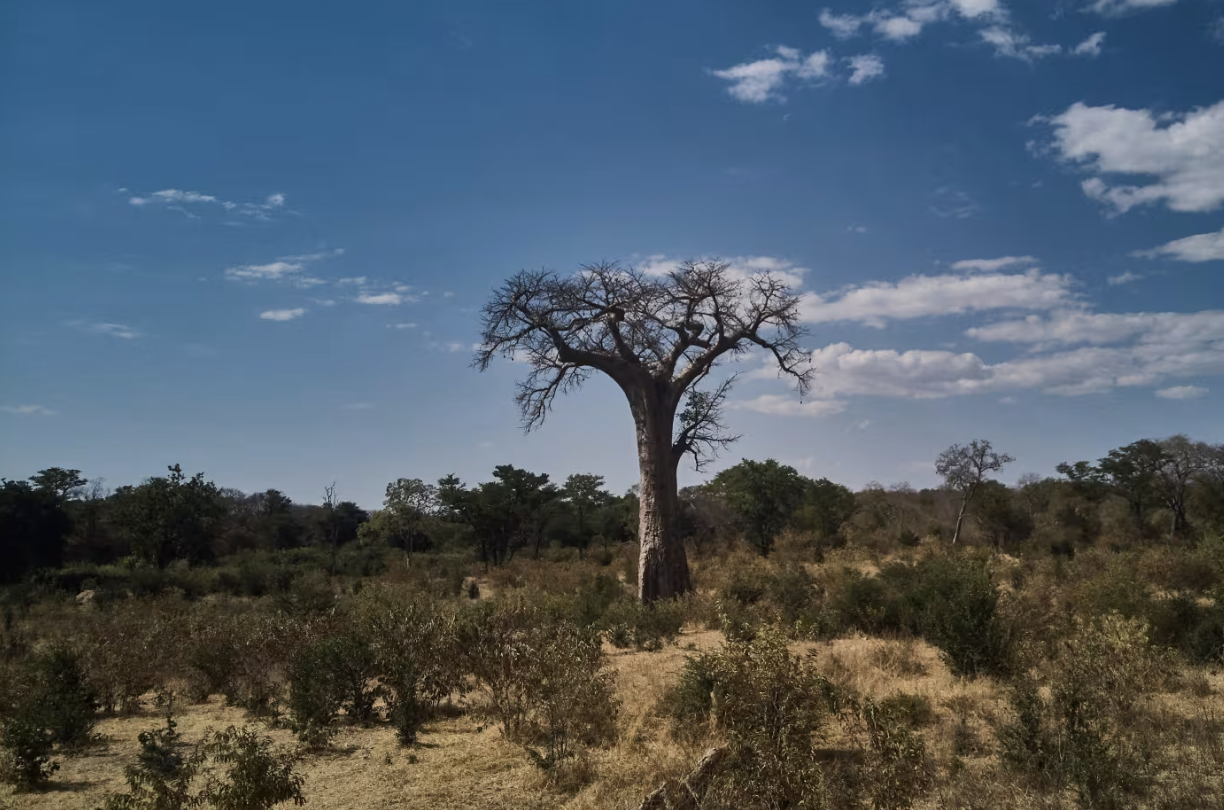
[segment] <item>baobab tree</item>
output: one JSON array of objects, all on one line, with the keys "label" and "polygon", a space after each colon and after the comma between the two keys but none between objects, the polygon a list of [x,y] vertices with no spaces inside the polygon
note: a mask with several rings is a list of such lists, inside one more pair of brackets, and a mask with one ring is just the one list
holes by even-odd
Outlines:
[{"label": "baobab tree", "polygon": [[974,497],[989,474],[1000,470],[1006,464],[1015,460],[1008,454],[994,452],[990,442],[985,440],[973,440],[966,446],[954,445],[941,453],[935,462],[936,471],[944,480],[947,487],[959,494],[961,501],[953,536],[951,543],[957,543],[963,520]]},{"label": "baobab tree", "polygon": [[526,362],[530,370],[518,386],[516,399],[526,431],[542,425],[558,394],[577,390],[595,371],[609,376],[625,394],[634,420],[640,473],[639,559],[639,597],[647,602],[679,595],[692,588],[684,548],[674,529],[678,512],[677,467],[684,455],[691,455],[698,470],[735,437],[727,436],[719,419],[734,375],[703,391],[697,387],[713,372],[719,360],[759,348],[769,353],[782,376],[791,378],[800,394],[806,393],[810,380],[809,359],[800,346],[799,297],[783,280],[767,272],[743,277],[722,261],[690,261],[663,275],[654,275],[608,263],[586,266],[569,277],[546,271],[523,271],[508,280],[483,308],[483,338],[473,364],[483,371],[499,356]]}]

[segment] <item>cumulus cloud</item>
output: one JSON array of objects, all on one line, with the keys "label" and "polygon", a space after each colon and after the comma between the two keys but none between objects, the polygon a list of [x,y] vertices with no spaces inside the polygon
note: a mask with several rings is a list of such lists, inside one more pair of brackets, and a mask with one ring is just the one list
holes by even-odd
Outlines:
[{"label": "cumulus cloud", "polygon": [[730,83],[727,92],[738,100],[750,103],[764,103],[768,101],[785,102],[785,97],[780,93],[786,78],[792,75],[810,82],[817,81],[827,76],[830,59],[828,51],[817,51],[805,57],[796,49],[778,45],[774,50],[776,57],[741,64],[722,70],[712,70],[711,74]]},{"label": "cumulus cloud", "polygon": [[1119,16],[1129,13],[1174,5],[1178,0],[1095,0],[1088,8],[1094,12],[1106,16]]},{"label": "cumulus cloud", "polygon": [[[1202,212],[1217,209],[1224,200],[1224,100],[1211,106],[1186,112],[1159,114],[1147,109],[1132,110],[1113,106],[1092,107],[1078,101],[1061,114],[1050,119],[1034,119],[1053,126],[1053,150],[1060,159],[1086,167],[1093,175],[1081,183],[1084,193],[1120,214],[1136,206],[1162,203],[1175,212]],[[1105,179],[1113,174],[1138,178],[1134,185],[1116,185]]]},{"label": "cumulus cloud", "polygon": [[852,85],[857,85],[881,78],[885,75],[884,61],[878,56],[868,54],[848,58],[852,72],[848,81]]},{"label": "cumulus cloud", "polygon": [[846,288],[836,293],[824,295],[809,293],[801,297],[801,319],[811,323],[852,321],[879,328],[889,321],[1002,309],[1044,310],[1076,305],[1070,277],[1031,270],[1022,274],[914,275],[897,282],[874,282]]},{"label": "cumulus cloud", "polygon": [[[802,285],[805,274],[810,272],[809,268],[797,266],[788,260],[775,257],[761,256],[742,256],[720,260],[728,263],[728,274],[733,278],[744,279],[759,273],[768,273],[792,287],[798,287]],[[661,276],[678,270],[682,261],[660,254],[650,255],[636,267],[646,275]]]},{"label": "cumulus cloud", "polygon": [[259,316],[261,319],[280,322],[289,321],[302,317],[307,311],[305,308],[295,308],[293,309],[288,309],[270,310],[262,312]]},{"label": "cumulus cloud", "polygon": [[51,416],[56,414],[56,412],[42,405],[36,404],[23,404],[25,405],[7,406],[0,406],[0,411],[20,416],[29,416],[33,415],[42,416]]},{"label": "cumulus cloud", "polygon": [[1155,395],[1160,398],[1180,400],[1200,398],[1204,396],[1208,393],[1208,389],[1202,387],[1190,385],[1183,385],[1166,388],[1155,391]]},{"label": "cumulus cloud", "polygon": [[1039,262],[1034,256],[1005,256],[993,259],[974,259],[957,261],[951,265],[952,270],[965,271],[979,271],[992,272],[1019,265],[1032,265]]},{"label": "cumulus cloud", "polygon": [[1136,253],[1135,255],[1151,258],[1166,257],[1181,261],[1196,263],[1217,260],[1224,260],[1224,227],[1220,231],[1190,236],[1175,240],[1153,249]]}]

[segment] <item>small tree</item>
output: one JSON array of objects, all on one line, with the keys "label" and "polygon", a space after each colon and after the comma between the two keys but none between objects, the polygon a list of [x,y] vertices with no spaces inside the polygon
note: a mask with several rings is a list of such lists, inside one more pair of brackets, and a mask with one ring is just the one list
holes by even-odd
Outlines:
[{"label": "small tree", "polygon": [[591,474],[573,474],[568,477],[561,489],[561,495],[574,518],[574,545],[578,548],[580,555],[587,548],[594,533],[594,523],[592,519],[598,509],[611,501],[611,495],[604,488],[604,477]]},{"label": "small tree", "polygon": [[940,454],[935,463],[936,472],[943,478],[947,488],[959,494],[960,504],[952,541],[953,545],[957,543],[964,518],[974,497],[989,474],[1001,470],[1005,464],[1012,462],[1014,458],[1007,454],[994,452],[990,442],[985,440],[973,440],[966,446],[954,445]]},{"label": "small tree", "polygon": [[793,468],[769,459],[763,462],[747,460],[719,473],[711,483],[711,489],[722,495],[728,505],[739,517],[748,540],[762,555],[768,555],[776,537],[783,530],[802,503],[810,483]]},{"label": "small tree", "polygon": [[393,527],[393,532],[403,541],[407,562],[411,561],[417,537],[421,535],[427,518],[436,511],[438,498],[437,487],[426,483],[419,479],[409,479],[401,478],[387,485],[384,503],[385,510]]}]

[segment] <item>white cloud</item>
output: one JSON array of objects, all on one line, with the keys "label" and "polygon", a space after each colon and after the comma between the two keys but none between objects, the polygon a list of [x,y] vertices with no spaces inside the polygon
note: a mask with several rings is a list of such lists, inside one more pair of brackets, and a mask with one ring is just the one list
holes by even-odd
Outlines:
[{"label": "white cloud", "polygon": [[480,348],[480,344],[468,344],[455,341],[446,343],[445,346],[446,351],[452,353],[456,353],[470,350],[475,351]]},{"label": "white cloud", "polygon": [[1220,231],[1190,236],[1175,240],[1148,251],[1139,251],[1135,255],[1151,258],[1167,257],[1182,261],[1196,263],[1217,260],[1224,260],[1224,227]]},{"label": "white cloud", "polygon": [[400,330],[407,329],[413,329],[417,327],[417,323],[397,323],[393,324],[388,324],[388,328]]},{"label": "white cloud", "polygon": [[819,21],[822,26],[828,29],[839,39],[849,38],[857,34],[859,30],[867,21],[866,17],[847,14],[841,15],[835,14],[826,8],[821,11]]},{"label": "white cloud", "polygon": [[[1224,100],[1210,107],[1195,109],[1187,113],[1157,114],[1148,109],[1133,110],[1112,106],[1092,107],[1078,101],[1061,114],[1045,121],[1054,127],[1053,149],[1062,160],[1086,166],[1094,175],[1081,183],[1085,195],[1111,206],[1118,214],[1138,205],[1165,203],[1173,211],[1202,212],[1217,209],[1224,200]],[[1139,175],[1142,185],[1109,185],[1103,175]]]},{"label": "white cloud", "polygon": [[74,321],[70,325],[92,333],[128,340],[133,339],[141,335],[138,331],[131,327],[123,324],[102,322],[90,323]]},{"label": "white cloud", "polygon": [[1099,14],[1107,16],[1119,16],[1127,13],[1141,11],[1173,5],[1178,0],[1095,0],[1088,8]]},{"label": "white cloud", "polygon": [[337,284],[344,285],[357,285],[361,286],[367,284],[367,278],[363,276],[355,277],[342,278],[337,281]]},{"label": "white cloud", "polygon": [[363,293],[355,300],[359,303],[371,305],[399,305],[405,302],[405,297],[399,293],[390,292],[377,294],[373,293]]},{"label": "white cloud", "polygon": [[1155,395],[1160,398],[1180,400],[1200,398],[1204,396],[1208,393],[1208,389],[1202,387],[1190,385],[1185,385],[1181,386],[1175,386],[1155,391]]},{"label": "white cloud", "polygon": [[882,78],[885,74],[883,59],[875,55],[867,54],[848,58],[852,71],[848,82],[853,85],[859,85],[875,79]]},{"label": "white cloud", "polygon": [[[802,285],[804,276],[810,272],[809,268],[797,266],[788,260],[765,256],[741,256],[722,260],[728,264],[728,273],[732,278],[745,279],[760,273],[769,273],[791,287],[798,287]],[[676,271],[680,266],[681,260],[668,258],[660,253],[648,257],[636,267],[646,275],[659,276]]]},{"label": "white cloud", "polygon": [[308,311],[303,308],[271,310],[262,312],[259,317],[262,319],[281,322],[294,320],[303,316]]},{"label": "white cloud", "polygon": [[327,283],[323,279],[299,275],[306,265],[343,254],[342,247],[332,250],[300,255],[283,256],[270,263],[241,265],[229,268],[224,271],[224,276],[229,280],[250,282],[267,281],[285,281],[299,287],[307,288]]},{"label": "white cloud", "polygon": [[915,275],[896,282],[873,282],[844,289],[832,295],[806,294],[801,299],[801,318],[809,323],[855,321],[881,328],[888,321],[1009,308],[1042,310],[1075,305],[1070,277],[1031,270],[1022,274],[943,275],[935,276]]},{"label": "white cloud", "polygon": [[1075,47],[1071,52],[1075,55],[1090,57],[1090,58],[1099,56],[1102,51],[1102,45],[1106,37],[1105,32],[1096,32]]},{"label": "white cloud", "polygon": [[868,233],[869,231],[868,227],[863,225],[852,225],[847,227],[847,231],[852,233],[863,234]]},{"label": "white cloud", "polygon": [[730,403],[733,408],[753,411],[776,416],[796,416],[819,417],[837,414],[845,410],[847,403],[835,400],[818,400],[810,399],[801,401],[795,396],[765,394],[749,400],[737,401]]},{"label": "white cloud", "polygon": [[978,340],[1040,345],[1110,344],[1135,338],[1142,344],[1163,345],[1209,344],[1216,341],[1224,341],[1224,311],[1205,311],[1189,313],[1161,312],[1117,313],[1095,313],[1079,311],[1059,311],[1045,317],[1034,315],[1018,320],[999,322],[966,330],[967,335]]},{"label": "white cloud", "polygon": [[993,26],[979,31],[981,39],[993,47],[997,56],[1029,61],[1059,54],[1062,50],[1061,45],[1034,45],[1028,36],[1005,26]]},{"label": "white cloud", "polygon": [[1138,274],[1128,271],[1126,271],[1118,275],[1107,277],[1107,283],[1111,286],[1118,286],[1123,285],[1137,281],[1143,278],[1142,274]]},{"label": "white cloud", "polygon": [[738,100],[750,103],[763,103],[769,101],[785,102],[785,98],[780,92],[787,77],[792,74],[803,80],[812,81],[824,78],[827,74],[830,58],[826,51],[817,51],[804,58],[797,49],[778,45],[774,50],[778,57],[737,65],[727,69],[710,71],[712,75],[729,82],[728,93]]},{"label": "white cloud", "polygon": [[894,16],[879,17],[873,20],[876,32],[881,36],[889,40],[901,42],[920,34],[924,26],[924,23],[911,17],[898,15]]},{"label": "white cloud", "polygon": [[230,279],[239,280],[279,280],[288,275],[300,272],[304,268],[302,263],[280,260],[262,265],[244,265],[225,269],[225,276]]},{"label": "white cloud", "polygon": [[267,212],[282,208],[285,203],[285,195],[279,192],[268,195],[263,203],[240,203],[219,199],[216,195],[170,188],[142,195],[132,194],[127,188],[121,188],[120,193],[130,193],[129,204],[140,207],[152,205],[160,205],[180,212],[191,218],[199,219],[198,215],[186,209],[185,205],[219,205],[226,213],[236,213],[259,219],[268,219]]},{"label": "white cloud", "polygon": [[0,411],[21,416],[35,415],[44,416],[52,416],[57,412],[42,405],[36,404],[24,404],[26,405],[8,406],[0,406]]},{"label": "white cloud", "polygon": [[1038,263],[1038,259],[1032,256],[1005,256],[994,259],[974,259],[957,261],[951,265],[951,269],[961,271],[976,271],[993,272],[1017,265],[1032,265]]},{"label": "white cloud", "polygon": [[451,291],[444,291],[442,294],[443,298],[449,298],[454,297],[455,293]]}]

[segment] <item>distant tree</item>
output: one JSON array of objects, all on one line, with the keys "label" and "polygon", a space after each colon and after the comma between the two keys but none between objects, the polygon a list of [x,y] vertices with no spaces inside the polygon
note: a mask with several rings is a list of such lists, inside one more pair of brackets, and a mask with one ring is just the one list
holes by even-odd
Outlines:
[{"label": "distant tree", "polygon": [[279,490],[270,489],[258,495],[258,516],[257,520],[259,544],[264,547],[278,549],[287,549],[299,547],[303,544],[303,528],[293,513],[294,504],[291,499]]},{"label": "distant tree", "polygon": [[704,393],[696,387],[709,376],[720,359],[760,347],[771,354],[782,374],[791,376],[800,392],[806,391],[811,372],[799,343],[803,332],[799,324],[799,297],[778,277],[764,273],[742,280],[724,262],[687,262],[658,277],[607,263],[585,267],[573,276],[524,271],[509,280],[484,307],[482,342],[474,363],[483,371],[499,356],[524,360],[531,370],[519,386],[517,400],[527,430],[542,424],[557,394],[577,390],[594,371],[605,374],[619,386],[627,398],[635,424],[641,481],[639,515],[639,596],[644,602],[673,597],[692,589],[683,543],[677,532],[677,465],[687,453],[700,465],[733,438],[723,433],[719,419],[731,379]]},{"label": "distant tree", "polygon": [[1147,509],[1160,502],[1154,484],[1165,453],[1158,442],[1145,439],[1112,450],[1095,465],[1085,461],[1059,464],[1056,469],[1091,500],[1099,499],[1098,493],[1109,493],[1124,499],[1137,529],[1141,534],[1147,530],[1146,521]]},{"label": "distant tree", "polygon": [[1031,535],[1033,528],[1033,520],[1028,511],[1017,503],[1016,493],[1002,483],[994,480],[984,480],[976,496],[977,504],[974,510],[974,514],[984,534],[998,550],[1005,545],[1023,541]]},{"label": "distant tree", "polygon": [[730,508],[739,518],[747,540],[764,556],[770,553],[775,539],[787,525],[801,504],[810,483],[793,468],[770,459],[763,462],[746,460],[717,474],[710,484],[710,488],[720,494]]},{"label": "distant tree", "polygon": [[227,512],[227,504],[216,485],[204,480],[203,472],[188,478],[177,464],[170,467],[168,476],[151,478],[136,487],[123,487],[115,493],[120,502],[116,512],[116,520],[129,534],[133,553],[147,562],[163,567],[172,560],[181,559],[196,562],[211,558]]},{"label": "distant tree", "polygon": [[72,528],[72,521],[63,506],[61,497],[49,488],[36,488],[25,482],[0,479],[0,583],[18,582],[25,574],[37,568],[57,567],[62,563],[65,539]]},{"label": "distant tree", "polygon": [[843,525],[852,518],[858,510],[858,501],[853,493],[845,486],[832,482],[825,478],[807,481],[802,503],[795,518],[796,523],[822,537],[833,537],[838,535]]},{"label": "distant tree", "polygon": [[946,487],[959,495],[960,504],[952,540],[953,544],[957,543],[964,518],[974,497],[988,476],[1014,460],[1010,455],[994,452],[990,442],[985,440],[974,440],[965,446],[954,445],[941,453],[935,463],[936,472],[944,479]]},{"label": "distant tree", "polygon": [[1189,529],[1187,514],[1187,492],[1192,481],[1211,468],[1213,461],[1213,448],[1205,443],[1192,441],[1185,436],[1179,434],[1160,441],[1159,445],[1161,452],[1153,480],[1157,494],[1172,514],[1171,533],[1175,536],[1185,535]]},{"label": "distant tree", "polygon": [[394,536],[398,538],[404,548],[407,560],[411,562],[412,552],[423,545],[424,529],[428,518],[436,512],[438,505],[438,488],[419,479],[401,478],[387,485],[384,501],[384,511]]},{"label": "distant tree", "polygon": [[561,488],[561,497],[569,509],[574,521],[572,543],[579,551],[580,555],[589,545],[596,530],[592,519],[598,509],[611,501],[611,494],[603,489],[605,479],[601,476],[590,474],[571,474]]},{"label": "distant tree", "polygon": [[85,486],[89,482],[80,476],[80,470],[52,467],[40,471],[29,479],[37,489],[50,491],[59,498],[66,499],[69,495]]}]

